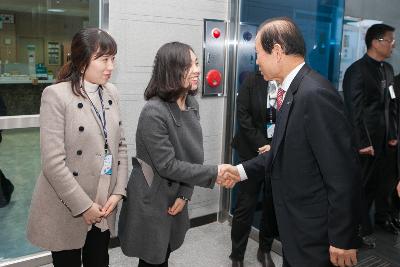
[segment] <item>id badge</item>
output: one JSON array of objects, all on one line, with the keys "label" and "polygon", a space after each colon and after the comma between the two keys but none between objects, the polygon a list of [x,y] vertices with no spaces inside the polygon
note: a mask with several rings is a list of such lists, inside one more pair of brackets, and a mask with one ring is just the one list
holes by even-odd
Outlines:
[{"label": "id badge", "polygon": [[390,85],[389,87],[389,91],[391,99],[395,99],[396,97],[394,90],[393,85]]},{"label": "id badge", "polygon": [[268,123],[267,126],[267,136],[268,138],[272,138],[274,134],[275,124],[271,123]]},{"label": "id badge", "polygon": [[106,154],[104,158],[103,166],[101,171],[101,175],[111,175],[112,173],[112,155],[110,154]]}]

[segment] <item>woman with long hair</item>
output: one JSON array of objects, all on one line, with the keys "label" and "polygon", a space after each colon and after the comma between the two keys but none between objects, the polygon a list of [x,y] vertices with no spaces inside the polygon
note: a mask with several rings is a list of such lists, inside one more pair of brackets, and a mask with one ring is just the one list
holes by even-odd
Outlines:
[{"label": "woman with long hair", "polygon": [[61,70],[58,76],[57,83],[46,88],[42,95],[40,111],[40,131],[42,170],[37,181],[32,200],[27,231],[28,239],[35,245],[51,251],[54,267],[77,267],[82,265],[89,267],[103,267],[109,265],[108,246],[110,234],[114,235],[117,202],[126,195],[127,173],[127,148],[121,125],[118,90],[108,81],[112,74],[117,47],[116,42],[107,32],[96,28],[87,28],[79,31],[73,38],[71,46],[71,59]]},{"label": "woman with long hair", "polygon": [[197,58],[193,50],[189,45],[177,42],[172,42],[164,45],[159,49],[155,58],[152,76],[144,94],[147,101],[140,114],[136,135],[136,148],[137,156],[133,160],[133,169],[128,183],[127,198],[123,203],[119,220],[119,237],[123,254],[139,258],[139,267],[152,266],[168,266],[168,259],[171,252],[177,249],[182,245],[186,233],[190,225],[187,204],[191,199],[194,185],[210,188],[214,186],[215,182],[222,183],[221,176],[217,179],[219,166],[204,165],[203,140],[199,114],[199,106],[194,96],[198,88],[200,72]]}]

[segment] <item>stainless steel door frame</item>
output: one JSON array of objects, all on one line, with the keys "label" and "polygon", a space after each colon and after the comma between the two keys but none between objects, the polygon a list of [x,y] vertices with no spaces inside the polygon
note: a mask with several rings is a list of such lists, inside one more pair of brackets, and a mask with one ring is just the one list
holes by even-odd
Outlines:
[{"label": "stainless steel door frame", "polygon": [[[225,92],[226,96],[225,109],[226,113],[224,127],[224,132],[223,136],[224,140],[222,151],[223,151],[223,163],[233,163],[232,150],[230,143],[234,133],[236,97],[236,78],[237,56],[237,48],[240,18],[240,0],[231,0],[229,3],[229,8],[227,28],[226,43],[227,47],[226,48],[225,88],[226,88]],[[218,217],[218,222],[223,222],[230,219],[230,215],[229,212],[231,203],[230,202],[231,194],[230,190],[221,187],[220,198],[220,207]]]},{"label": "stainless steel door frame", "polygon": [[11,129],[30,128],[35,127],[39,127],[39,114],[34,114],[36,115],[29,115],[9,116],[0,116],[0,129],[4,130]]},{"label": "stainless steel door frame", "polygon": [[49,251],[45,251],[41,252],[26,256],[7,261],[8,262],[0,263],[0,267],[6,266],[9,267],[25,267],[40,266],[52,263],[52,259],[51,254]]}]

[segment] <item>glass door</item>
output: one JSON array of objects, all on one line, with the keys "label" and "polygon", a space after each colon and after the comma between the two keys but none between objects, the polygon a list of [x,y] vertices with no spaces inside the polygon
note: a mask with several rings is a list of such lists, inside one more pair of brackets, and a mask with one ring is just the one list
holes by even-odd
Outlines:
[{"label": "glass door", "polygon": [[[232,1],[231,6],[238,7],[233,25],[237,25],[235,33],[230,36],[235,36],[236,52],[235,73],[230,77],[234,90],[234,96],[229,100],[236,104],[236,97],[245,77],[248,73],[257,71],[257,67],[255,64],[255,38],[257,27],[264,21],[269,18],[286,16],[292,18],[302,31],[306,44],[306,61],[311,67],[319,72],[332,82],[336,86],[338,85],[339,75],[340,53],[342,33],[342,28],[344,12],[344,0],[327,0],[298,1],[292,0],[283,2],[276,0],[241,0],[239,1]],[[253,222],[254,229],[258,230],[261,217],[261,213],[263,204],[263,199],[260,194]],[[234,188],[230,195],[230,200],[229,211],[231,216],[236,206],[237,189]],[[233,135],[237,132],[237,126],[238,122],[236,118],[235,105],[233,104],[231,109],[232,117],[227,119],[232,123]],[[237,151],[233,150],[231,160],[234,164],[238,163]]]},{"label": "glass door", "polygon": [[[30,244],[26,237],[26,228],[32,194],[37,178],[41,170],[40,153],[39,120],[40,100],[44,88],[55,82],[59,70],[68,59],[70,51],[70,43],[74,34],[80,29],[86,27],[99,27],[101,0],[71,0],[67,1],[57,0],[1,0],[0,13],[0,130],[1,134],[0,151],[0,261],[0,266],[35,266],[51,263],[50,253]],[[11,191],[11,198],[8,202],[8,195]]]}]

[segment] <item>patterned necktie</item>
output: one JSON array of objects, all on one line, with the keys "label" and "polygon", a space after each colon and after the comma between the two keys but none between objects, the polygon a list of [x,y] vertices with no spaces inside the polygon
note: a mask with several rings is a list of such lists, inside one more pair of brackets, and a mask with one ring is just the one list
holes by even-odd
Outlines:
[{"label": "patterned necktie", "polygon": [[278,88],[277,97],[277,110],[281,110],[280,109],[282,105],[285,93],[285,91],[280,87]]}]

